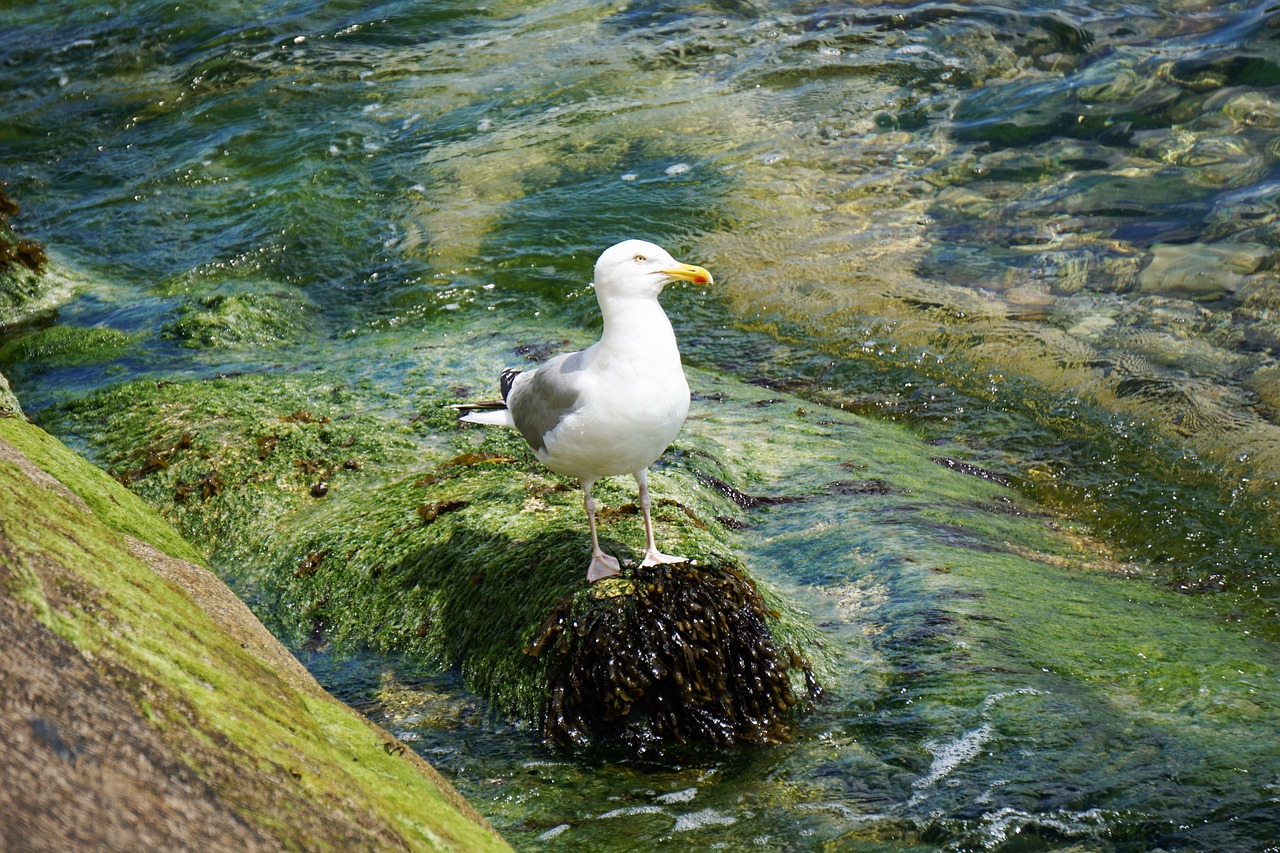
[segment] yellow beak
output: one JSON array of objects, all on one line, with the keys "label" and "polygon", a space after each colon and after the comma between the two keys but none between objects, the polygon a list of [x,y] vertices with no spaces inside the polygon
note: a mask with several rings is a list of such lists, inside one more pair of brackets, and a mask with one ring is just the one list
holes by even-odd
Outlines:
[{"label": "yellow beak", "polygon": [[674,267],[662,270],[662,273],[672,279],[688,281],[697,284],[714,284],[713,277],[705,268],[694,265],[679,263]]}]

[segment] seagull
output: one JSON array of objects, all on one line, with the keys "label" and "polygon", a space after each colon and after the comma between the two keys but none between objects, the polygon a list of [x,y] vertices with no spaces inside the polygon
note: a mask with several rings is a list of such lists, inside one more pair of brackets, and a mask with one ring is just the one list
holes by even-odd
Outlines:
[{"label": "seagull", "polygon": [[690,404],[690,395],[672,325],[657,299],[666,283],[681,280],[704,285],[714,283],[710,272],[699,266],[681,263],[656,244],[634,239],[615,244],[600,255],[594,267],[594,286],[603,318],[602,338],[585,350],[558,355],[531,371],[505,370],[499,379],[503,402],[459,404],[465,422],[506,426],[519,430],[539,461],[553,472],[576,478],[581,483],[593,550],[586,578],[591,582],[620,574],[619,560],[603,552],[598,539],[592,487],[602,477],[630,474],[636,479],[646,535],[645,553],[641,566],[678,563],[688,558],[663,554],[656,547],[651,516],[647,469],[666,449],[684,424]]}]

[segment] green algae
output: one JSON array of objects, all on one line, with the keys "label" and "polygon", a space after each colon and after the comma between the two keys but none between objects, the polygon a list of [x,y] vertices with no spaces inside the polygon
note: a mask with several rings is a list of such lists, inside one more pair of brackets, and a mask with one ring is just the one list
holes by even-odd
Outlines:
[{"label": "green algae", "polygon": [[[234,633],[202,610],[187,590],[121,533],[142,532],[184,558],[191,550],[173,546],[177,537],[128,492],[35,428],[9,417],[0,425],[10,446],[36,449],[40,471],[24,467],[21,458],[9,454],[0,465],[0,517],[5,518],[6,586],[50,628],[76,645],[110,681],[128,694],[165,743],[250,825],[260,828],[283,849],[351,849],[352,844],[431,850],[508,849],[489,829],[460,812],[447,787],[386,748],[387,738],[320,690],[309,678],[255,654],[243,633]],[[103,497],[127,510],[132,524],[100,520],[88,500]],[[176,570],[188,577],[203,570],[189,564]]]},{"label": "green algae", "polygon": [[0,273],[0,326],[14,325],[28,318],[33,313],[43,310],[50,288],[50,284],[44,275],[25,269],[15,269]]},{"label": "green algae", "polygon": [[200,561],[199,553],[137,495],[118,487],[97,468],[43,430],[33,427],[19,417],[2,417],[0,421],[0,438],[9,443],[42,470],[48,473],[81,499],[92,512],[99,523],[120,534],[134,537],[175,558]]},{"label": "green algae", "polygon": [[194,297],[174,310],[172,318],[161,326],[161,337],[188,348],[223,349],[287,345],[310,337],[311,311],[303,300],[293,294],[244,292],[240,293],[222,293]]},{"label": "green algae", "polygon": [[312,374],[276,376],[247,374],[177,382],[138,381],[113,386],[88,399],[73,401],[43,415],[47,423],[100,449],[100,462],[115,476],[153,505],[187,537],[217,554],[224,550],[247,554],[289,514],[381,466],[403,464],[415,446],[411,430],[364,411],[385,400],[382,395]]},{"label": "green algae", "polygon": [[112,361],[128,353],[136,347],[141,335],[104,327],[83,327],[61,324],[37,330],[8,340],[0,348],[0,364],[12,367],[19,366],[24,369],[44,367],[78,366]]}]

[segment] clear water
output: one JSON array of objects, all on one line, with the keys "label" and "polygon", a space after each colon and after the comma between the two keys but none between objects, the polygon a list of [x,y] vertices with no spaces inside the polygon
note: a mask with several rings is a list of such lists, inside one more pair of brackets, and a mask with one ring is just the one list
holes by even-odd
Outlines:
[{"label": "clear water", "polygon": [[[902,421],[926,441],[957,443],[1045,509],[1085,525],[1087,554],[1010,590],[993,570],[945,559],[953,528],[902,523],[893,506],[830,500],[762,511],[741,543],[747,562],[806,607],[845,656],[825,703],[784,748],[639,764],[549,752],[531,733],[489,714],[447,676],[381,658],[309,661],[332,688],[398,732],[445,772],[520,849],[1262,850],[1280,840],[1276,501],[1280,486],[1280,282],[1276,277],[1280,70],[1276,12],[1268,4],[1185,2],[986,3],[382,2],[0,4],[0,174],[24,209],[16,225],[46,244],[67,297],[53,321],[141,334],[142,347],[102,365],[5,364],[28,411],[131,376],[193,374],[395,352],[440,320],[545,322],[548,331],[594,321],[588,271],[598,249],[624,236],[645,236],[716,272],[717,289],[668,295],[689,361],[823,404]],[[274,293],[297,305],[296,328],[267,348],[185,349],[164,333],[192,297]],[[1037,551],[1042,542],[1013,540],[1011,552]]]}]

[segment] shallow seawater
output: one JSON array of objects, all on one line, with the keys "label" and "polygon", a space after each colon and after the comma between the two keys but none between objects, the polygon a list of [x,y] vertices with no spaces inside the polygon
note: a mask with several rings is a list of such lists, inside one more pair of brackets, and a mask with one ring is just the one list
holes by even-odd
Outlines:
[{"label": "shallow seawater", "polygon": [[[763,418],[773,397],[799,400],[834,423],[847,411],[897,423],[925,478],[933,455],[958,456],[1007,483],[982,509],[945,516],[912,505],[909,490],[829,489],[816,499],[753,509],[739,543],[748,566],[806,610],[840,658],[826,695],[788,744],[772,749],[682,753],[648,761],[557,753],[467,695],[455,676],[394,659],[302,653],[324,683],[410,743],[445,773],[519,849],[1267,850],[1280,827],[1280,628],[1280,362],[1280,173],[1280,18],[1268,4],[1183,2],[988,3],[628,2],[156,2],[7,4],[0,18],[0,177],[23,208],[14,225],[47,245],[62,305],[0,335],[2,368],[30,413],[123,380],[339,366],[368,384],[394,386],[399,358],[447,325],[543,324],[546,342],[599,321],[588,279],[595,253],[620,237],[644,236],[715,272],[717,286],[665,295],[689,363],[758,386]],[[794,464],[774,435],[757,463],[773,493],[873,481],[878,461],[855,428],[833,426],[831,459]],[[68,356],[50,325],[115,329],[110,347]],[[688,429],[758,450],[764,429],[731,431],[694,418]],[[1003,584],[1001,565],[1033,558],[1044,569]]]}]

